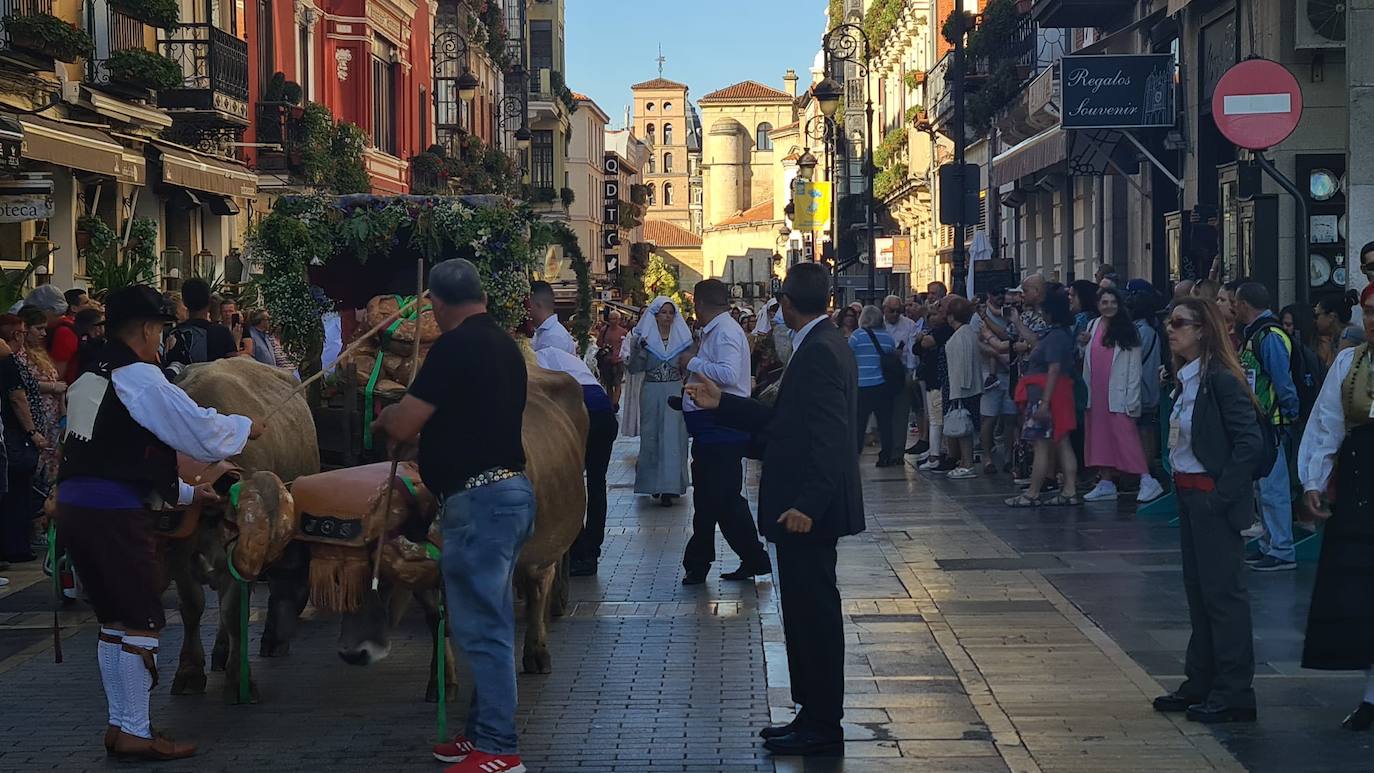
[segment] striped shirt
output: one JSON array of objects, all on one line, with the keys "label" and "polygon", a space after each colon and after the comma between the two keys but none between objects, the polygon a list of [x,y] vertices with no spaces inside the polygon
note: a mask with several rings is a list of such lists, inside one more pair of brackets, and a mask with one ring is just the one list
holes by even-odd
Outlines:
[{"label": "striped shirt", "polygon": [[881,366],[880,353],[874,346],[869,333],[872,332],[883,352],[892,352],[896,349],[893,339],[884,329],[861,329],[853,331],[849,339],[849,345],[855,356],[858,366],[858,386],[862,388],[884,385],[885,381]]}]

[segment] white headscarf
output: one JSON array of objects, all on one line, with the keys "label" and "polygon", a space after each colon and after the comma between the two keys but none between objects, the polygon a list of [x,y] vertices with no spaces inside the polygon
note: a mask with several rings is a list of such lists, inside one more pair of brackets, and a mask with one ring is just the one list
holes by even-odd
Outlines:
[{"label": "white headscarf", "polygon": [[782,323],[781,313],[778,300],[774,298],[769,300],[759,314],[756,324],[753,331],[753,335],[764,335],[770,332],[772,325]]},{"label": "white headscarf", "polygon": [[668,360],[676,356],[691,346],[693,342],[692,335],[677,305],[673,303],[676,314],[666,347],[657,325],[656,314],[664,304],[673,304],[672,300],[665,296],[659,296],[646,306],[640,320],[634,328],[634,333],[648,343],[648,349],[662,360]]}]

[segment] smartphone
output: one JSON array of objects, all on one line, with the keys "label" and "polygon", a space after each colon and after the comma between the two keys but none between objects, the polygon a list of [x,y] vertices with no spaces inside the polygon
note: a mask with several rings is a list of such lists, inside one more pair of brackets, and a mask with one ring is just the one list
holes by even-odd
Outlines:
[{"label": "smartphone", "polygon": [[242,324],[241,313],[235,312],[231,317],[231,321],[233,326],[238,326]]}]

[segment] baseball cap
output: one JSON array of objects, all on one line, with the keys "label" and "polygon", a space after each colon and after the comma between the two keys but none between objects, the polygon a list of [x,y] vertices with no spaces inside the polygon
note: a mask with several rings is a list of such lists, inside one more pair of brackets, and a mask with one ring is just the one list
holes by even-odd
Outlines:
[{"label": "baseball cap", "polygon": [[105,299],[106,320],[110,327],[116,327],[128,321],[142,320],[171,322],[177,319],[169,302],[153,288],[145,285],[135,285],[113,291]]}]

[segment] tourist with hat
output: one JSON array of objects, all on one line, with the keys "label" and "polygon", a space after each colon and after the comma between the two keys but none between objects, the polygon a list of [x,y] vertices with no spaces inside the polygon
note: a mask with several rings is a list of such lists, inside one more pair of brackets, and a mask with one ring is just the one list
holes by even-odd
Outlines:
[{"label": "tourist with hat", "polygon": [[164,326],[176,320],[173,310],[153,288],[136,285],[111,292],[106,304],[109,340],[93,367],[76,381],[68,392],[68,422],[59,474],[56,518],[64,541],[99,621],[98,662],[109,709],[105,746],[108,754],[127,759],[166,760],[186,758],[197,752],[195,744],[174,741],[152,731],[149,715],[150,690],[157,684],[158,637],[165,623],[152,511],[166,505],[185,506],[219,500],[211,486],[193,487],[178,478],[177,453],[208,463],[235,456],[262,431],[262,424],[247,417],[221,414],[197,405],[183,390],[169,382],[158,364]]}]

